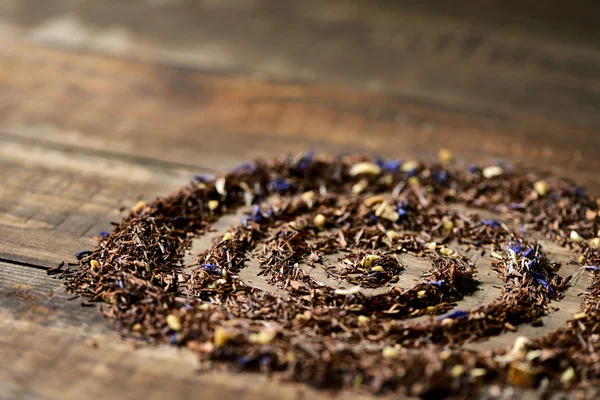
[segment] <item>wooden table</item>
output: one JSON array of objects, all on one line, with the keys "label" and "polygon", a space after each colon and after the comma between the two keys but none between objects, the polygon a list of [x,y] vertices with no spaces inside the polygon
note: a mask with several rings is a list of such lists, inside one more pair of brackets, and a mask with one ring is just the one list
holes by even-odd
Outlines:
[{"label": "wooden table", "polygon": [[258,0],[241,2],[225,0],[137,1],[0,0],[0,361],[0,398],[80,399],[85,398],[321,398],[331,396],[299,384],[281,383],[262,376],[195,373],[195,357],[188,351],[163,346],[134,349],[133,343],[122,341],[94,308],[85,308],[65,294],[60,282],[47,276],[46,269],[95,244],[91,237],[121,218],[119,208],[169,193],[198,173],[225,170],[247,160],[315,149],[321,152],[364,152],[399,158],[418,157],[433,158],[441,146],[453,150],[461,164],[504,161],[546,169],[586,185],[591,193],[600,194],[600,135],[600,52],[594,12],[581,0],[562,10],[541,1],[469,1],[461,9],[440,1],[363,2],[346,0],[291,2]]}]

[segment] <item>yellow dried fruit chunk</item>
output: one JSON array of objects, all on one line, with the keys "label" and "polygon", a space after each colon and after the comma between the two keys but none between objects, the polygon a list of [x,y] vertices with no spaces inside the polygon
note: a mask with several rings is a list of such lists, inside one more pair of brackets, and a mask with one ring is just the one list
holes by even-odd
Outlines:
[{"label": "yellow dried fruit chunk", "polygon": [[367,186],[367,182],[365,181],[360,181],[352,186],[352,192],[356,194],[360,194],[361,193],[365,190]]},{"label": "yellow dried fruit chunk", "polygon": [[487,374],[487,370],[484,368],[475,368],[473,369],[472,369],[470,374],[472,379],[473,378],[476,379],[484,376]]},{"label": "yellow dried fruit chunk", "polygon": [[399,350],[393,347],[388,346],[384,348],[382,352],[383,357],[388,358],[393,358],[398,356],[399,354]]},{"label": "yellow dried fruit chunk", "polygon": [[406,162],[402,165],[401,170],[404,172],[409,172],[419,167],[419,162],[415,160],[411,160]]},{"label": "yellow dried fruit chunk", "polygon": [[215,200],[212,200],[208,201],[208,206],[209,210],[213,211],[219,207],[219,201]]},{"label": "yellow dried fruit chunk", "polygon": [[455,226],[453,221],[452,220],[448,220],[446,221],[445,221],[443,226],[446,231],[451,231],[453,230]]},{"label": "yellow dried fruit chunk", "polygon": [[227,241],[232,240],[234,239],[233,234],[229,232],[226,232],[223,236],[221,241],[223,242]]},{"label": "yellow dried fruit chunk", "polygon": [[182,330],[182,325],[180,319],[177,315],[171,314],[170,314],[166,317],[166,321],[168,326],[172,331],[178,332]]},{"label": "yellow dried fruit chunk", "polygon": [[388,230],[386,233],[387,238],[390,240],[394,240],[396,239],[400,236],[396,231]]},{"label": "yellow dried fruit chunk", "polygon": [[563,384],[570,384],[575,381],[576,377],[576,373],[573,367],[569,367],[561,374],[561,378],[560,379]]},{"label": "yellow dried fruit chunk", "polygon": [[303,200],[308,202],[309,201],[313,200],[315,197],[315,192],[313,191],[307,191],[302,194],[301,197]]},{"label": "yellow dried fruit chunk", "polygon": [[450,256],[454,254],[454,252],[453,250],[446,247],[442,247],[440,250],[440,253],[444,255]]},{"label": "yellow dried fruit chunk", "polygon": [[438,153],[438,160],[444,164],[451,164],[454,160],[454,156],[452,152],[450,150],[446,149],[440,149]]},{"label": "yellow dried fruit chunk", "polygon": [[451,376],[456,378],[459,377],[463,376],[465,372],[465,368],[461,365],[455,365],[451,370],[450,372]]},{"label": "yellow dried fruit chunk", "polygon": [[366,198],[363,202],[364,204],[369,207],[373,206],[375,204],[385,201],[385,198],[381,195],[376,195]]},{"label": "yellow dried fruit chunk", "polygon": [[569,236],[569,240],[574,243],[579,243],[583,241],[584,239],[579,235],[577,231],[573,230],[572,229]]},{"label": "yellow dried fruit chunk", "polygon": [[134,206],[132,209],[132,212],[137,213],[147,206],[147,203],[144,201],[138,201]]},{"label": "yellow dried fruit chunk", "polygon": [[263,344],[267,344],[274,340],[278,332],[274,329],[264,329],[256,333],[252,333],[249,337],[249,341],[252,343]]},{"label": "yellow dried fruit chunk", "polygon": [[371,266],[373,262],[378,260],[381,259],[381,256],[377,255],[365,255],[362,261],[362,265],[367,268],[371,267]]},{"label": "yellow dried fruit chunk", "polygon": [[545,180],[541,180],[534,183],[534,188],[538,195],[541,196],[545,196],[547,193],[548,189],[548,185]]},{"label": "yellow dried fruit chunk", "polygon": [[326,219],[324,215],[323,214],[319,214],[315,216],[313,221],[314,225],[318,227],[319,229],[323,229],[324,228],[326,223]]},{"label": "yellow dried fruit chunk", "polygon": [[354,294],[359,293],[361,289],[360,286],[354,286],[354,287],[347,289],[336,289],[334,293],[336,294],[345,295],[350,295]]},{"label": "yellow dried fruit chunk", "polygon": [[213,342],[216,347],[221,347],[226,345],[232,338],[232,336],[230,332],[226,329],[222,327],[216,327],[214,331],[214,338]]},{"label": "yellow dried fruit chunk", "polygon": [[226,184],[226,179],[222,177],[220,178],[218,178],[215,182],[215,188],[220,195],[224,196],[228,193],[227,192],[225,188]]},{"label": "yellow dried fruit chunk", "polygon": [[418,177],[414,176],[408,179],[408,184],[412,187],[417,187],[420,185],[420,181]]},{"label": "yellow dried fruit chunk", "polygon": [[574,318],[575,320],[579,320],[584,319],[588,317],[587,313],[583,312],[582,312],[574,314]]},{"label": "yellow dried fruit chunk", "polygon": [[374,175],[379,175],[381,172],[381,168],[376,164],[369,162],[359,162],[351,167],[349,173],[351,176],[355,176],[363,174]]},{"label": "yellow dried fruit chunk", "polygon": [[504,171],[502,167],[498,166],[490,166],[485,168],[484,168],[482,172],[483,176],[488,179],[502,175]]}]

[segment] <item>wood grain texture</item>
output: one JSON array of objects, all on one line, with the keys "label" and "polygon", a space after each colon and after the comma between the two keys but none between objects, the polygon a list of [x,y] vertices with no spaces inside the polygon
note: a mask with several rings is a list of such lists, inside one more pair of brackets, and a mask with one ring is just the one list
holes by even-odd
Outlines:
[{"label": "wood grain texture", "polygon": [[159,195],[167,194],[193,177],[192,170],[151,167],[89,154],[74,154],[67,149],[60,150],[12,141],[0,137],[0,170],[3,176],[0,192],[0,258],[45,267],[51,267],[64,260],[69,260],[74,252],[93,246],[95,242],[91,238],[104,230],[111,230],[110,221],[119,221],[123,215],[119,211],[120,207],[130,208],[139,198],[150,200]]},{"label": "wood grain texture", "polygon": [[[599,194],[600,52],[595,16],[596,2],[576,1],[567,7],[537,0],[469,2],[462,8],[439,0],[362,2],[347,0],[318,1],[148,0],[107,1],[77,0],[0,0],[0,361],[0,398],[185,398],[264,399],[327,398],[332,394],[251,375],[197,374],[193,353],[165,346],[144,346],[138,350],[121,340],[94,308],[81,308],[78,301],[68,301],[60,283],[46,276],[43,270],[94,244],[90,238],[123,216],[118,209],[171,192],[199,172],[226,170],[246,160],[314,149],[330,153],[363,152],[401,158],[434,157],[440,146],[452,149],[461,164],[505,161],[545,169],[587,185],[592,193]],[[590,280],[583,274],[541,328],[522,327],[515,333],[472,345],[481,349],[510,343],[516,335],[538,336],[563,324],[580,303],[579,294]],[[487,288],[499,283],[487,260],[478,260],[479,278]],[[458,305],[465,309],[493,299],[499,290],[479,291]],[[552,249],[564,264],[562,275],[580,272],[563,250]],[[211,241],[203,238],[191,252],[195,254]],[[232,217],[214,228],[225,229],[238,218]],[[314,271],[316,278],[330,282],[322,271]],[[418,267],[401,282],[408,285]],[[267,288],[259,279],[252,284]]]},{"label": "wood grain texture", "polygon": [[14,36],[36,43],[64,48],[92,51],[186,66],[190,68],[221,72],[226,71],[261,77],[309,82],[336,83],[452,105],[462,105],[500,113],[525,112],[533,116],[566,121],[588,128],[598,124],[600,69],[599,35],[592,18],[600,10],[597,2],[580,0],[568,6],[536,0],[520,1],[465,1],[459,7],[440,0],[416,2],[408,0],[397,1],[315,0],[302,1],[162,0],[95,1],[91,0],[34,0],[16,1],[3,0],[2,27]]},{"label": "wood grain texture", "polygon": [[600,138],[593,130],[517,112],[506,115],[445,106],[434,102],[424,103],[397,96],[370,93],[339,86],[306,85],[262,82],[234,76],[216,76],[179,68],[114,59],[109,57],[50,50],[16,43],[0,47],[0,131],[47,146],[71,146],[81,150],[107,153],[134,161],[155,162],[181,167],[230,168],[245,160],[313,149],[328,152],[370,152],[389,157],[432,157],[442,145],[453,150],[463,162],[491,163],[500,159],[551,169],[559,175],[571,177],[599,192],[600,188],[595,172],[600,168],[600,161],[595,155],[600,146]]}]

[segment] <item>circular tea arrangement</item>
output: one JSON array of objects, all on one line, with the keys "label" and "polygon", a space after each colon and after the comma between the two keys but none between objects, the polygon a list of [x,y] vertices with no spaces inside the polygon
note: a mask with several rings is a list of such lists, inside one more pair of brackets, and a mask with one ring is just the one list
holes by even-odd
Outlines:
[{"label": "circular tea arrangement", "polygon": [[[96,250],[77,253],[80,269],[62,272],[69,290],[92,302],[105,302],[104,311],[126,334],[188,347],[198,353],[204,368],[227,367],[235,370],[258,371],[327,388],[355,387],[375,392],[395,391],[423,397],[470,394],[485,386],[535,388],[541,392],[585,390],[600,380],[600,312],[598,308],[600,245],[597,201],[567,181],[548,182],[533,174],[499,165],[461,170],[449,167],[451,155],[441,151],[441,163],[386,161],[363,156],[317,157],[311,154],[246,164],[220,177],[200,176],[179,191],[149,204],[142,202],[112,232],[103,234]],[[467,349],[464,344],[516,330],[521,324],[538,323],[570,285],[570,279],[559,276],[560,264],[547,255],[536,234],[572,249],[575,258],[593,279],[580,309],[565,326],[538,339],[517,338],[513,346],[482,352]],[[478,269],[462,249],[493,257],[492,267],[505,283],[497,300],[468,309],[455,309],[455,303],[479,290]],[[194,237],[207,233],[212,222],[249,204],[253,209],[201,254],[192,267],[181,262]],[[264,291],[245,282],[240,276],[252,256],[260,263],[260,273],[276,291]],[[430,269],[407,287],[398,284],[400,276],[412,268],[405,256],[426,260]],[[478,212],[457,211],[456,205],[496,212],[502,219],[483,219]],[[335,288],[314,278],[310,270],[318,267],[339,284]]]}]

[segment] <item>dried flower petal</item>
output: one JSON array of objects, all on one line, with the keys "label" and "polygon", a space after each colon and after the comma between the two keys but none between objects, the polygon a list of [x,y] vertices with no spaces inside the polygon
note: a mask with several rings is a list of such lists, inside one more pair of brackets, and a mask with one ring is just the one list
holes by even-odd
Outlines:
[{"label": "dried flower petal", "polygon": [[81,251],[74,254],[74,257],[79,260],[81,260],[91,254],[91,251],[87,250],[83,251]]}]

